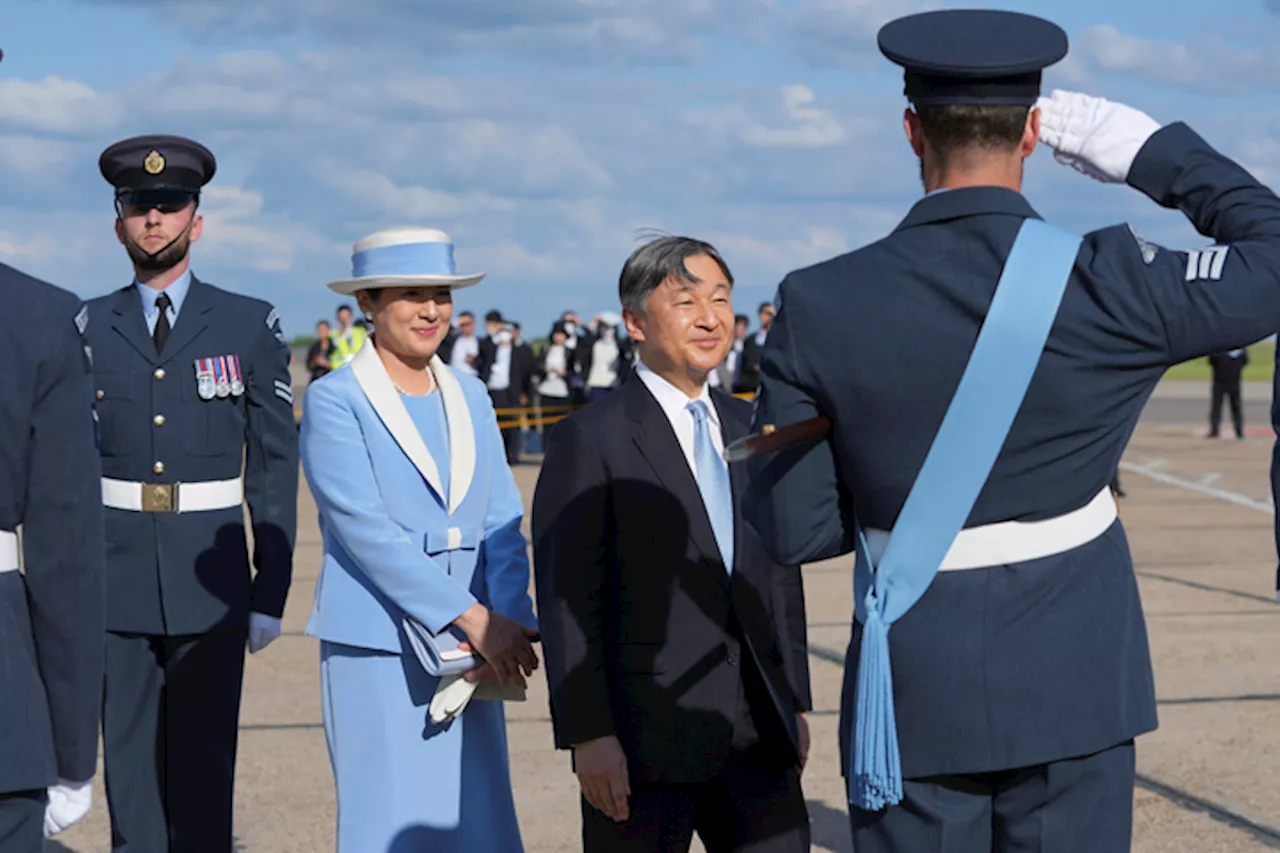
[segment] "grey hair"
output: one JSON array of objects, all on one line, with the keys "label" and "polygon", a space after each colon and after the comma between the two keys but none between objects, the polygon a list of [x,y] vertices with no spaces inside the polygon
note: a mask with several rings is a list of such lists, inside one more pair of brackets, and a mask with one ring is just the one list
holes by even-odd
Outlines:
[{"label": "grey hair", "polygon": [[653,239],[636,249],[625,263],[619,278],[619,296],[622,307],[641,314],[646,312],[647,299],[653,291],[669,278],[695,283],[699,281],[688,269],[684,262],[690,257],[705,256],[715,261],[731,287],[735,281],[724,260],[711,244],[693,238],[667,235]]}]

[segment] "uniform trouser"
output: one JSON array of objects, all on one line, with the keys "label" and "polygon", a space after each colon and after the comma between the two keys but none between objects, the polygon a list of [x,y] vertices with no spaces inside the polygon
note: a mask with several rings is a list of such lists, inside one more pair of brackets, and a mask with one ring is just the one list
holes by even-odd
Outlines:
[{"label": "uniform trouser", "polygon": [[43,831],[43,821],[47,799],[46,789],[29,791],[0,793],[0,853],[41,853],[44,844]]},{"label": "uniform trouser", "polygon": [[[515,464],[519,462],[522,445],[521,431],[518,425],[501,429],[506,456],[509,464]],[[489,393],[495,409],[502,410],[520,408],[519,390],[509,388],[507,389],[490,389]],[[498,422],[503,423],[516,420],[516,416],[511,414],[498,414]]]},{"label": "uniform trouser", "polygon": [[989,773],[933,777],[904,781],[904,801],[877,813],[850,808],[854,849],[859,853],[1113,853],[1126,853],[1130,850],[1135,769],[1133,741],[1094,754],[1020,769]]},{"label": "uniform trouser", "polygon": [[1210,417],[1210,435],[1218,435],[1221,418],[1223,398],[1227,397],[1229,401],[1233,423],[1237,437],[1243,436],[1243,415],[1240,379],[1220,379],[1214,378],[1212,385],[1212,393]]},{"label": "uniform trouser", "polygon": [[171,636],[107,633],[103,717],[104,765],[114,853],[230,853],[232,846],[233,781],[247,628],[237,628],[198,635]]}]

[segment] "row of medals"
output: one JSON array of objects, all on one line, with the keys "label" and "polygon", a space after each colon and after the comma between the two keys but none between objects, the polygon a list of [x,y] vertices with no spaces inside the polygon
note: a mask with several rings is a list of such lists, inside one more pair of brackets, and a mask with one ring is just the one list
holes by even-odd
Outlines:
[{"label": "row of medals", "polygon": [[[238,374],[238,358],[234,357],[236,366],[233,370],[231,366],[232,362],[229,358],[226,367],[227,376],[217,377],[213,365],[217,364],[218,359],[197,359],[195,364],[197,377],[197,391],[201,399],[209,400],[215,397],[224,398],[231,396],[240,396],[245,390],[244,385]],[[202,367],[201,362],[211,363],[208,369]]]}]

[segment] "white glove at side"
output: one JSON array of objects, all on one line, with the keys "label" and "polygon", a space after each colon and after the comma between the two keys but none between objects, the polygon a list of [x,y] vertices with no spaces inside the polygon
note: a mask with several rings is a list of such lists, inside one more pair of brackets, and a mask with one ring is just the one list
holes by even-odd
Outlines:
[{"label": "white glove at side", "polygon": [[1162,127],[1144,112],[1102,98],[1055,89],[1050,97],[1042,97],[1036,102],[1041,111],[1041,141],[1055,150],[1055,159],[1076,169],[1094,179],[1106,183],[1121,183],[1126,180],[1136,156],[1147,140]]},{"label": "white glove at side", "polygon": [[430,718],[434,724],[443,724],[461,714],[477,689],[478,683],[468,681],[459,674],[442,676],[429,707]]},{"label": "white glove at side", "polygon": [[281,620],[273,617],[258,613],[250,613],[248,644],[250,653],[255,654],[265,648],[281,634]]},{"label": "white glove at side", "polygon": [[91,782],[77,783],[59,780],[57,785],[48,789],[48,799],[44,820],[44,836],[50,838],[62,832],[86,816],[91,809],[92,801],[92,791]]}]

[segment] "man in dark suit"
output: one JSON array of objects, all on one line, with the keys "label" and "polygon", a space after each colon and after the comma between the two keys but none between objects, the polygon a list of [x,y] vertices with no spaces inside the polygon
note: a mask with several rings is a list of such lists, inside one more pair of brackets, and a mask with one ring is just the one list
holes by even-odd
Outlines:
[{"label": "man in dark suit", "polygon": [[1234,428],[1237,439],[1244,439],[1243,409],[1241,394],[1241,382],[1242,370],[1249,361],[1248,349],[1243,347],[1212,354],[1208,358],[1212,371],[1212,390],[1209,438],[1218,438],[1224,397],[1228,399]]},{"label": "man in dark suit", "polygon": [[735,386],[735,392],[744,393],[756,393],[760,383],[760,364],[766,341],[775,316],[775,306],[767,302],[759,304],[758,311],[760,328],[745,340],[739,361]]},{"label": "man in dark suit", "polygon": [[[229,851],[244,651],[259,652],[277,637],[290,583],[296,522],[298,453],[288,349],[275,308],[263,301],[222,290],[199,280],[190,273],[190,246],[200,237],[199,194],[216,169],[212,153],[194,141],[166,135],[125,139],[102,152],[99,169],[115,190],[116,234],[134,264],[134,282],[91,302],[87,336],[94,352],[94,379],[101,420],[102,499],[106,508],[108,593],[105,690],[103,701],[104,763],[115,851]],[[253,535],[252,572],[242,508],[247,503]]]},{"label": "man in dark suit", "polygon": [[[95,775],[104,649],[103,510],[97,498],[100,472],[97,456],[88,348],[83,338],[88,311],[74,295],[0,264],[0,296],[21,345],[10,348],[5,372],[0,373],[0,394],[6,402],[0,461],[0,713],[0,853],[41,853],[45,835],[54,835],[87,815],[91,804],[91,778]],[[15,531],[22,526],[21,548]]]},{"label": "man in dark suit", "polygon": [[751,406],[707,386],[707,376],[726,356],[733,322],[730,272],[712,246],[688,238],[664,237],[636,250],[619,279],[624,318],[640,356],[635,377],[613,393],[562,422],[552,434],[533,504],[533,529],[539,610],[557,748],[571,749],[583,796],[583,844],[586,851],[686,851],[696,830],[709,851],[808,851],[810,831],[798,777],[808,751],[805,711],[810,707],[803,600],[799,568],[770,562],[740,517],[743,470],[729,470],[722,457],[724,445],[747,434]]}]

